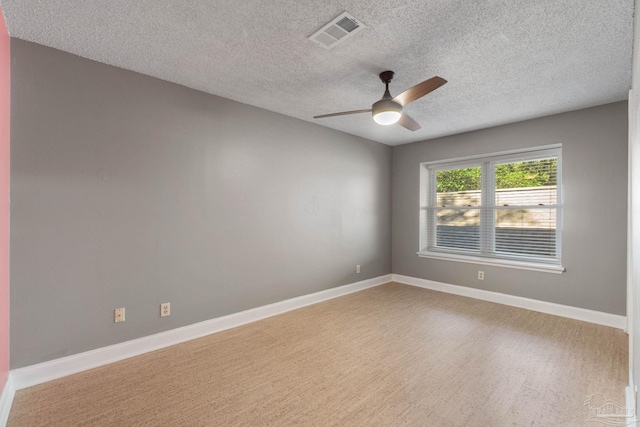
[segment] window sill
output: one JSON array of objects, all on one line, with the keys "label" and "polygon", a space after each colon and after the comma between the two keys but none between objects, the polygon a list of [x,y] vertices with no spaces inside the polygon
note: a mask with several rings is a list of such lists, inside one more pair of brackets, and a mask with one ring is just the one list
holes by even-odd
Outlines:
[{"label": "window sill", "polygon": [[542,264],[515,260],[495,259],[464,255],[436,252],[428,252],[416,252],[419,257],[443,260],[478,264],[511,268],[543,272],[558,274],[562,274],[566,270],[563,266],[548,264]]}]

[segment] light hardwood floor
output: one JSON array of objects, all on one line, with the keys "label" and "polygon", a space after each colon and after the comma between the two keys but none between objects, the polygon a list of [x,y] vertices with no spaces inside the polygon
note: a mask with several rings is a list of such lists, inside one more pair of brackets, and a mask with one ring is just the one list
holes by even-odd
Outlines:
[{"label": "light hardwood floor", "polygon": [[254,425],[357,426],[549,426],[600,425],[586,420],[590,410],[583,404],[589,395],[597,393],[624,405],[624,388],[628,379],[627,335],[621,330],[398,284],[391,283],[199,339],[16,392],[8,426],[250,426]]}]

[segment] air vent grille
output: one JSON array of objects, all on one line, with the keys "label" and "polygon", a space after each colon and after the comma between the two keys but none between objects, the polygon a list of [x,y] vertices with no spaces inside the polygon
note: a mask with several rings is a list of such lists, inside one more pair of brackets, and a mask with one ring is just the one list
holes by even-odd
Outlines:
[{"label": "air vent grille", "polygon": [[362,30],[365,26],[363,23],[348,13],[344,12],[335,18],[318,31],[308,38],[312,41],[327,49],[332,49],[332,48],[348,39],[355,34]]},{"label": "air vent grille", "polygon": [[353,31],[359,27],[358,23],[354,20],[347,18],[349,17],[344,17],[337,22],[336,25],[342,28],[349,33]]}]

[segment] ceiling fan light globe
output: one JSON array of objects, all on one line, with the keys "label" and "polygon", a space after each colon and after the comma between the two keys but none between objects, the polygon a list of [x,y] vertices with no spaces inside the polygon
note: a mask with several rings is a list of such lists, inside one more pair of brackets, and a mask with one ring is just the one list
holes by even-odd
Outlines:
[{"label": "ceiling fan light globe", "polygon": [[372,108],[372,112],[373,118],[375,122],[381,125],[391,125],[398,122],[401,116],[402,112],[402,107],[400,104],[388,99],[384,99],[373,104]]},{"label": "ceiling fan light globe", "polygon": [[401,113],[394,111],[383,111],[385,112],[380,112],[373,116],[373,117],[377,124],[388,126],[386,125],[391,125],[397,123],[400,118]]}]

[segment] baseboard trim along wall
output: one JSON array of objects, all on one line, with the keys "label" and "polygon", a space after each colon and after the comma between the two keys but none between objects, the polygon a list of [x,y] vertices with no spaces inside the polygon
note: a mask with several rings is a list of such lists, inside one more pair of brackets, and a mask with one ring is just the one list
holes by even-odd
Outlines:
[{"label": "baseboard trim along wall", "polygon": [[1,395],[0,396],[0,426],[6,426],[16,390],[13,383],[12,376],[11,372],[9,372],[6,382]]},{"label": "baseboard trim along wall", "polygon": [[394,282],[428,289],[477,299],[526,309],[607,326],[625,330],[627,323],[626,317],[618,315],[537,300],[516,296],[462,286],[443,283],[414,277],[392,274],[392,279]]},{"label": "baseboard trim along wall", "polygon": [[624,425],[626,427],[637,427],[637,420],[635,412],[635,394],[634,389],[630,386],[625,387],[625,404],[626,416],[621,425]]},{"label": "baseboard trim along wall", "polygon": [[390,282],[392,275],[388,274],[374,278],[282,301],[179,328],[121,343],[17,369],[11,371],[14,391],[83,371],[156,350],[236,327],[300,308]]}]

